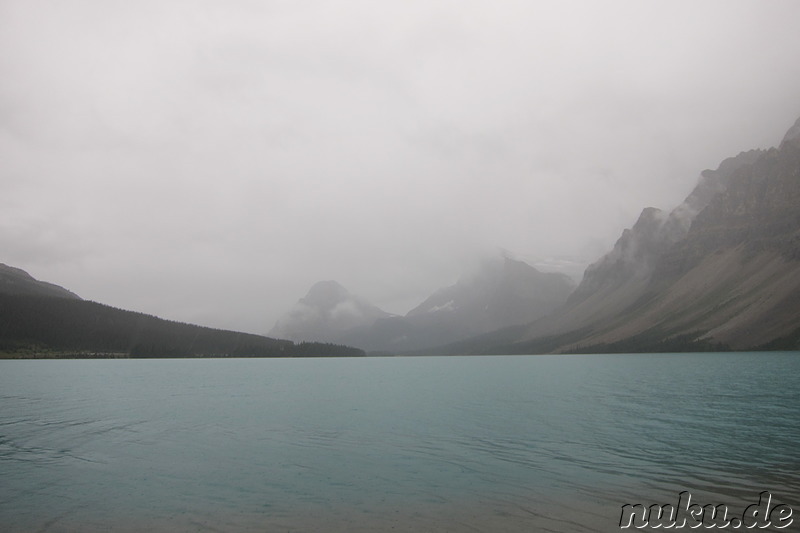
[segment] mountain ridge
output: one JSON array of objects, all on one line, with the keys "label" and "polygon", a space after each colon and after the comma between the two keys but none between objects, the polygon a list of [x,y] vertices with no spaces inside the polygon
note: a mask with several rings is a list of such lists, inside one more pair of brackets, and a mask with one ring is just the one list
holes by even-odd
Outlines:
[{"label": "mountain ridge", "polygon": [[25,271],[21,269],[0,263],[0,293],[11,294],[49,296],[76,299],[81,299],[78,295],[60,286],[51,283],[38,280]]},{"label": "mountain ridge", "polygon": [[[272,330],[299,341],[316,334],[316,350],[325,342],[331,353],[364,354],[341,345],[346,344],[381,353],[526,353],[563,352],[800,349],[800,119],[796,120],[777,148],[744,151],[722,161],[716,170],[704,170],[687,198],[670,212],[646,206],[632,226],[624,230],[610,251],[588,266],[577,289],[564,275],[543,272],[507,256],[487,260],[477,271],[437,291],[404,316],[393,315],[356,296],[333,280],[316,283]],[[280,356],[303,353],[292,341],[175,323],[86,301],[62,287],[35,279],[23,270],[0,263],[0,350],[105,351],[133,356],[234,354]]]},{"label": "mountain ridge", "polygon": [[668,214],[646,207],[633,227],[624,231],[612,250],[587,268],[582,281],[565,306],[547,318],[532,322],[521,336],[506,338],[504,345],[511,351],[552,351],[561,352],[639,349],[674,346],[690,349],[713,347],[741,350],[768,347],[797,349],[800,345],[800,198],[800,118],[776,149],[747,151],[723,161],[717,170],[705,170],[688,198]]},{"label": "mountain ridge", "polygon": [[0,263],[0,358],[53,358],[76,357],[154,358],[173,357],[295,357],[318,356],[363,356],[364,352],[355,348],[325,343],[300,343],[245,333],[182,323],[136,312],[119,309],[83,299],[62,287],[35,279],[22,269]]},{"label": "mountain ridge", "polygon": [[276,323],[270,334],[291,333],[287,338],[298,340],[320,339],[359,347],[373,353],[407,353],[464,339],[500,328],[523,324],[533,318],[543,316],[565,302],[575,283],[565,274],[541,272],[527,264],[504,255],[484,259],[470,275],[464,276],[454,284],[436,291],[404,316],[392,315],[362,301],[360,305],[376,309],[381,312],[360,313],[364,320],[352,327],[341,327],[330,320],[330,309],[356,299],[345,289],[339,293],[342,301],[325,305],[308,297],[303,298]]}]

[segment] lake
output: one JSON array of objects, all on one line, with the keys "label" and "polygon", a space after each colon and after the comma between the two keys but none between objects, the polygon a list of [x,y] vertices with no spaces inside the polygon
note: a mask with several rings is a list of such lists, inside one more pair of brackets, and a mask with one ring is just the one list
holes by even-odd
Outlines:
[{"label": "lake", "polygon": [[677,503],[679,492],[688,491],[699,504],[724,504],[738,513],[758,501],[762,490],[795,509],[795,528],[800,518],[800,353],[765,353],[281,359],[55,360],[0,361],[0,530],[8,532],[176,531],[277,532],[453,532],[618,531],[622,505]]}]

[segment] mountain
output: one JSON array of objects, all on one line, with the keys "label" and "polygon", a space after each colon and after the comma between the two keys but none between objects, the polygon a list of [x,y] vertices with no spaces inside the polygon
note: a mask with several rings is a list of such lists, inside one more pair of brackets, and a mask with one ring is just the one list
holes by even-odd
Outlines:
[{"label": "mountain", "polygon": [[357,328],[370,326],[378,319],[392,316],[366,301],[352,294],[337,282],[332,280],[319,282],[312,286],[305,297],[301,298],[287,313],[276,322],[269,335],[297,341],[337,342],[347,331]]},{"label": "mountain", "polygon": [[703,171],[695,189],[682,204],[669,213],[646,207],[633,227],[624,231],[612,250],[586,269],[582,282],[561,309],[521,330],[495,332],[492,339],[474,339],[467,349],[486,352],[611,351],[657,351],[715,349],[797,349],[800,345],[800,118],[776,149],[747,151],[724,161],[716,171]]},{"label": "mountain", "polygon": [[463,278],[453,285],[440,289],[404,316],[391,315],[368,303],[353,296],[336,282],[319,282],[271,330],[270,334],[294,340],[321,340],[356,346],[371,352],[400,353],[416,351],[456,341],[508,326],[523,324],[549,313],[563,304],[574,287],[572,280],[563,274],[543,273],[523,262],[499,256],[484,261],[474,273]]},{"label": "mountain", "polygon": [[22,270],[5,265],[0,265],[0,357],[24,358],[53,357],[202,357],[226,356],[247,357],[292,357],[333,355],[346,356],[364,355],[363,351],[344,346],[314,343],[296,343],[250,334],[216,329],[170,321],[144,314],[114,308],[94,302],[82,300],[70,291],[49,283],[38,281]]},{"label": "mountain", "polygon": [[456,284],[439,290],[406,315],[407,319],[428,322],[448,323],[467,332],[483,332],[523,323],[547,314],[562,304],[575,287],[568,276],[556,273],[543,273],[523,262],[506,257],[496,257],[485,260],[476,274],[459,280]]},{"label": "mountain", "polygon": [[456,284],[437,291],[405,316],[406,330],[405,336],[393,339],[383,349],[419,350],[456,341],[503,328],[526,323],[546,315],[561,306],[576,286],[568,276],[557,273],[544,273],[523,262],[506,257],[493,257],[483,261],[476,273],[460,279]]},{"label": "mountain", "polygon": [[[582,328],[620,313],[635,303],[650,289],[653,274],[659,262],[668,250],[686,237],[696,216],[718,195],[726,189],[732,176],[738,169],[751,165],[762,155],[761,151],[753,150],[725,160],[716,171],[707,170],[702,173],[695,188],[683,202],[669,213],[650,207],[644,209],[635,224],[630,229],[625,229],[612,250],[586,269],[582,282],[570,297],[565,308],[545,326],[549,334]],[[540,330],[534,327],[531,334]]]},{"label": "mountain", "polygon": [[0,263],[0,294],[27,295],[47,296],[74,299],[81,299],[77,295],[57,285],[36,280],[29,274],[23,270]]}]

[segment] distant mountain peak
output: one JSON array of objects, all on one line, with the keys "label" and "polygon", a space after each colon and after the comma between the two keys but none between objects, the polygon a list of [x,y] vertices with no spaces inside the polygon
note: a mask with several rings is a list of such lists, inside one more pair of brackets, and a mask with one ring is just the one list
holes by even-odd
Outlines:
[{"label": "distant mountain peak", "polygon": [[309,304],[316,305],[325,308],[329,308],[334,306],[344,300],[351,298],[352,296],[347,289],[335,280],[328,280],[315,283],[309,290],[307,294],[301,301]]},{"label": "distant mountain peak", "polygon": [[278,320],[270,332],[270,336],[296,341],[338,342],[343,333],[354,328],[370,326],[379,318],[385,318],[391,315],[363,299],[350,293],[343,285],[332,279],[315,283],[304,297],[299,300],[291,309]]},{"label": "distant mountain peak", "polygon": [[462,278],[453,285],[440,289],[405,316],[410,319],[422,319],[434,315],[440,320],[451,322],[447,328],[453,331],[462,328],[471,335],[532,320],[547,313],[562,304],[575,286],[567,275],[555,273],[544,273],[522,261],[513,259],[506,253],[485,258],[481,261],[477,270]]},{"label": "distant mountain peak", "polygon": [[564,274],[542,272],[524,262],[513,259],[509,253],[501,251],[484,257],[465,271],[457,283],[439,290],[404,316],[391,315],[349,292],[335,280],[315,283],[305,296],[277,322],[269,335],[296,341],[311,340],[345,344],[372,351],[398,353],[437,346],[501,328],[527,323],[561,306],[574,288],[574,282]]}]

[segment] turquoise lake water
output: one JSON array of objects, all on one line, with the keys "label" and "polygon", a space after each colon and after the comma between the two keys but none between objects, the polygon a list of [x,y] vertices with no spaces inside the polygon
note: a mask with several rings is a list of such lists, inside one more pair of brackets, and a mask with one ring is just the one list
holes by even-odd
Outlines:
[{"label": "turquoise lake water", "polygon": [[800,353],[770,353],[377,358],[0,361],[0,530],[11,532],[173,531],[290,532],[452,532],[619,531],[621,505],[677,503],[679,491],[689,491],[699,503],[725,504],[740,512],[764,491],[795,509],[795,527],[800,521]]}]

